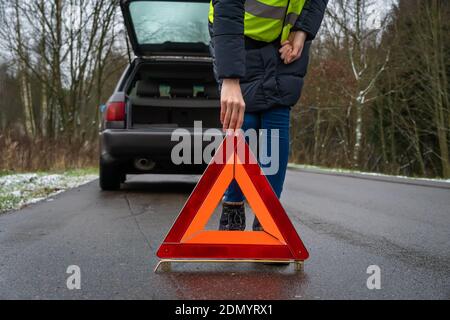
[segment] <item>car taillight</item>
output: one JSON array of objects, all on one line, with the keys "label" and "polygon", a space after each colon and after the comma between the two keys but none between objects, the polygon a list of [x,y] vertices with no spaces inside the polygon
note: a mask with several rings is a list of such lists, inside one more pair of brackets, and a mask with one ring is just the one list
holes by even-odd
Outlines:
[{"label": "car taillight", "polygon": [[111,122],[116,121],[124,121],[125,119],[125,106],[126,106],[125,102],[112,102],[107,105],[106,118],[106,120]]}]

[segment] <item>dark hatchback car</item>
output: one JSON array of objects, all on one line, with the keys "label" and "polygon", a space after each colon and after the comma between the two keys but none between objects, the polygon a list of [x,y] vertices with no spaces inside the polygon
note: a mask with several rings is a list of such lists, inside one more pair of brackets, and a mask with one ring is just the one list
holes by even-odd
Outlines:
[{"label": "dark hatchback car", "polygon": [[201,174],[207,166],[190,164],[175,165],[171,160],[172,149],[179,142],[171,140],[173,131],[180,128],[187,129],[192,135],[199,134],[194,128],[194,121],[202,121],[203,130],[220,127],[220,104],[218,90],[213,71],[213,63],[209,53],[209,43],[208,20],[209,0],[163,1],[141,0],[121,0],[121,7],[129,37],[135,56],[121,78],[104,111],[100,140],[101,147],[100,162],[100,187],[105,190],[117,190],[126,179],[127,174]]}]

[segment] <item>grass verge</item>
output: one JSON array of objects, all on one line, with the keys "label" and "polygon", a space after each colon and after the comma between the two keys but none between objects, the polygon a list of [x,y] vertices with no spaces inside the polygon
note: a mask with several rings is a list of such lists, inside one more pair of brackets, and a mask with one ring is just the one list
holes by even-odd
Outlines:
[{"label": "grass verge", "polygon": [[19,209],[30,204],[35,203],[56,195],[69,189],[74,188],[92,181],[97,178],[98,172],[96,168],[87,168],[85,169],[77,169],[64,172],[45,172],[27,173],[13,174],[6,172],[0,172],[0,213]]}]

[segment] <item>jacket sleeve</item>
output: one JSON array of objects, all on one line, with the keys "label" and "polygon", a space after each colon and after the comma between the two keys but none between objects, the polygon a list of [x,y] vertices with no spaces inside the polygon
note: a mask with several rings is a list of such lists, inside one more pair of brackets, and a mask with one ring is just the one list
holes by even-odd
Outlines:
[{"label": "jacket sleeve", "polygon": [[219,79],[234,78],[243,78],[245,75],[245,62],[244,26],[245,0],[213,0],[214,10],[213,39],[212,37],[217,68],[217,72]]},{"label": "jacket sleeve", "polygon": [[306,0],[303,10],[296,23],[291,30],[296,31],[305,31],[308,35],[307,40],[314,40],[322,23],[328,2],[328,0]]}]

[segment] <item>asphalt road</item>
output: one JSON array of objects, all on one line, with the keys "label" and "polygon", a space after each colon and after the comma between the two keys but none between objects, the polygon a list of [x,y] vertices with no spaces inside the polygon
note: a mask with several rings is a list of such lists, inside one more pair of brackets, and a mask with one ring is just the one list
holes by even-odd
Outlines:
[{"label": "asphalt road", "polygon": [[[294,273],[292,266],[283,268],[256,264],[228,265],[221,264],[201,265],[197,264],[175,265],[170,273],[152,273],[157,261],[155,252],[195,185],[196,177],[172,176],[148,176],[132,177],[122,192],[101,192],[95,182],[59,195],[50,202],[46,201],[22,210],[0,216],[0,299],[278,299],[450,299],[450,186],[443,184],[406,182],[395,179],[369,179],[301,171],[289,171],[285,191],[282,201],[294,224],[311,253],[303,274]],[[71,264],[81,267],[81,290],[68,291],[66,270]],[[366,272],[369,265],[378,265],[381,269],[381,290],[369,290],[365,284],[369,276]],[[217,224],[217,219],[211,222],[211,229]]]}]

